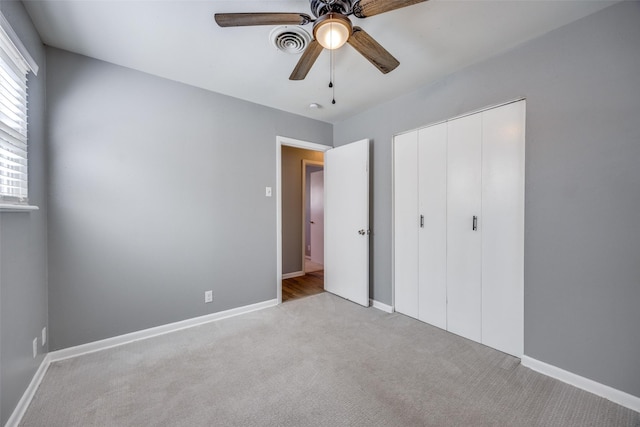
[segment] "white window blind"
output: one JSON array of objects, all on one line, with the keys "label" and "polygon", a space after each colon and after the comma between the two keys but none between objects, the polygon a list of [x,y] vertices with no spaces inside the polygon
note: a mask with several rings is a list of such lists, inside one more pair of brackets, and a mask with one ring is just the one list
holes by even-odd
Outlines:
[{"label": "white window blind", "polygon": [[27,113],[27,75],[29,71],[37,72],[37,67],[22,45],[4,17],[0,14],[0,202],[7,203],[27,204],[28,200]]}]

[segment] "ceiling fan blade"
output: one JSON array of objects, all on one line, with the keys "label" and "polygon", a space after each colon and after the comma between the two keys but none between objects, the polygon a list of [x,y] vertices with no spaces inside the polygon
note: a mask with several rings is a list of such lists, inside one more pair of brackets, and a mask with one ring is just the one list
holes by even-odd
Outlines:
[{"label": "ceiling fan blade", "polygon": [[383,73],[386,74],[393,70],[401,63],[394,57],[367,33],[359,27],[354,27],[352,35],[347,42],[353,47]]},{"label": "ceiling fan blade", "polygon": [[316,40],[312,40],[302,55],[294,70],[289,78],[291,80],[303,80],[306,76],[320,54],[324,48]]},{"label": "ceiling fan blade", "polygon": [[270,25],[304,25],[314,20],[310,16],[302,13],[216,13],[214,16],[216,23],[221,27],[247,26]]},{"label": "ceiling fan blade", "polygon": [[353,7],[353,14],[359,18],[364,18],[387,12],[397,9],[406,7],[415,4],[428,1],[426,0],[358,0]]}]

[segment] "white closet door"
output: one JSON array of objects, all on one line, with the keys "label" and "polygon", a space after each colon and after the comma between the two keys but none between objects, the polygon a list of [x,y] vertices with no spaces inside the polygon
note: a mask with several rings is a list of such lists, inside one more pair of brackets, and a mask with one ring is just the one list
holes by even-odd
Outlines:
[{"label": "white closet door", "polygon": [[446,309],[447,287],[446,251],[447,239],[447,124],[443,123],[420,130],[418,139],[419,179],[419,211],[422,217],[419,232],[419,319],[443,329],[447,329],[447,313]]},{"label": "white closet door", "polygon": [[523,356],[523,308],[524,212],[525,100],[483,112],[482,194],[482,255],[482,343],[518,357]]},{"label": "white closet door", "polygon": [[[481,206],[481,181],[482,123],[480,114],[475,114],[448,122],[447,191],[447,208],[448,214],[447,231],[447,326],[449,331],[481,343],[481,299],[481,231],[482,227]],[[476,231],[472,228],[476,217]]]},{"label": "white closet door", "polygon": [[417,152],[418,132],[414,131],[394,137],[394,279],[395,311],[396,311],[418,319],[418,235],[417,231],[419,223],[418,210],[418,165]]}]

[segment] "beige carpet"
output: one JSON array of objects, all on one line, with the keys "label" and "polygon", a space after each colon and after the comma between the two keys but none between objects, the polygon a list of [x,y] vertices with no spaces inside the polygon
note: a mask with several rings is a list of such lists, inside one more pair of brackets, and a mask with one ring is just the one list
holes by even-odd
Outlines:
[{"label": "beige carpet", "polygon": [[456,426],[640,426],[640,414],[522,367],[517,359],[398,314],[391,315],[372,308],[364,308],[325,293],[264,310],[52,364],[22,422],[23,426]]}]

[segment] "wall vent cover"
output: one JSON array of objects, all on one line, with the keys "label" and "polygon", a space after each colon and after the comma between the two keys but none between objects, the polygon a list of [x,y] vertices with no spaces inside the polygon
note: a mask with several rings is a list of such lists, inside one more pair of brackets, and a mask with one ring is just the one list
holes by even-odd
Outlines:
[{"label": "wall vent cover", "polygon": [[295,26],[279,26],[271,31],[270,36],[271,43],[280,51],[291,54],[297,54],[304,51],[311,40],[310,34],[302,28]]}]

